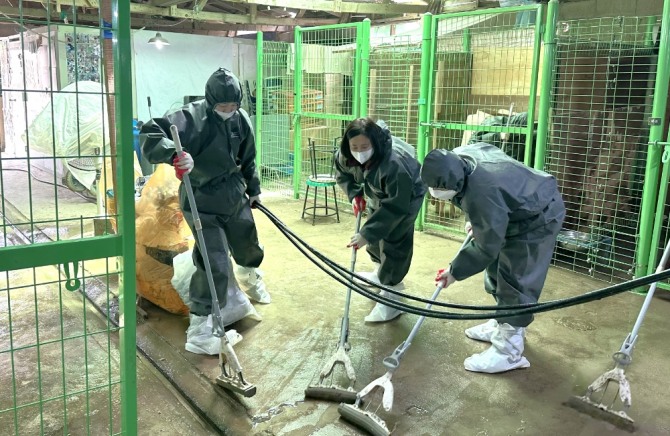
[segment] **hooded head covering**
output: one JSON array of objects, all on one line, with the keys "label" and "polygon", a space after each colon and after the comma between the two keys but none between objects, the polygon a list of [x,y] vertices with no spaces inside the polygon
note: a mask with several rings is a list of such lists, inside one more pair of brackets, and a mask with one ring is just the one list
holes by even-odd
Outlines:
[{"label": "hooded head covering", "polygon": [[427,186],[432,188],[452,190],[461,192],[465,184],[465,178],[468,166],[466,162],[454,152],[440,149],[434,149],[425,158],[422,166],[420,175],[422,179]]},{"label": "hooded head covering", "polygon": [[343,136],[340,147],[341,153],[349,161],[355,160],[354,159],[350,149],[350,139],[360,135],[364,135],[369,139],[374,151],[370,162],[380,161],[391,149],[392,145],[392,138],[389,130],[386,126],[382,127],[376,123],[372,118],[359,118],[350,122]]},{"label": "hooded head covering", "polygon": [[205,97],[208,109],[213,110],[214,106],[219,103],[236,103],[240,106],[242,99],[242,92],[238,78],[230,71],[224,68],[220,68],[211,75],[206,84],[205,91]]}]

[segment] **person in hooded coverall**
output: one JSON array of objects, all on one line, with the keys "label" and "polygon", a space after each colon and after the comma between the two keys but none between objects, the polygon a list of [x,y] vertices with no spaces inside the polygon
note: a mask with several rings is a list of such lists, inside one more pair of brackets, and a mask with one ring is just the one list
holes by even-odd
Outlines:
[{"label": "person in hooded coverall", "polygon": [[[352,203],[355,216],[368,208],[368,218],[358,233],[351,238],[349,247],[361,248],[367,245],[367,252],[376,265],[375,272],[360,274],[372,281],[399,291],[404,289],[403,280],[409,270],[413,253],[414,224],[427,190],[420,178],[420,164],[406,148],[396,144],[388,129],[381,127],[369,118],[360,118],[351,122],[347,128],[335,157],[336,177],[338,184]],[[365,322],[382,322],[391,320],[403,313],[399,310],[377,303],[369,315],[365,317]],[[381,295],[393,299],[399,298],[383,290]]]},{"label": "person in hooded coverall", "polygon": [[[509,157],[495,146],[483,142],[456,148],[452,151],[433,149],[424,160],[420,174],[433,197],[450,201],[467,214],[466,232],[472,233],[473,239],[454,259],[448,269],[439,271],[435,280],[450,284],[485,270],[484,289],[496,299],[497,306],[537,303],[545,281],[555,245],[565,214],[565,208],[554,177],[546,173],[528,167]],[[491,348],[467,358],[464,363],[466,371],[497,373],[531,366],[523,355],[525,331],[534,318],[531,314],[493,319],[465,331],[466,337],[491,343]]]},{"label": "person in hooded coverall", "polygon": [[[252,300],[263,303],[270,303],[270,297],[257,270],[265,255],[259,242],[251,208],[260,201],[260,183],[255,164],[256,151],[252,124],[247,114],[240,106],[242,95],[240,84],[236,76],[226,69],[219,69],[210,76],[205,87],[205,99],[191,103],[161,118],[155,118],[143,125],[141,130],[142,152],[151,163],[173,163],[178,179],[189,173],[219,302],[222,308],[226,305],[228,280],[230,273],[229,253],[238,266],[237,276],[247,288],[247,293]],[[212,335],[212,301],[200,247],[196,237],[193,258],[196,270],[191,279],[189,291],[191,302],[190,324],[187,334],[186,350],[199,354],[219,354],[220,339]],[[185,219],[195,237],[196,233],[192,212],[182,183],[179,191],[180,205]],[[169,128],[173,124],[177,127],[184,152],[177,156]]]}]

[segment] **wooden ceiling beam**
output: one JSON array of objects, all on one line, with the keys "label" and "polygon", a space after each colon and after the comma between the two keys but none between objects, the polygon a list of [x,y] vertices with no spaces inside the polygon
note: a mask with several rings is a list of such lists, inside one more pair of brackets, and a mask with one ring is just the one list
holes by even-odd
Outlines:
[{"label": "wooden ceiling beam", "polygon": [[[141,4],[131,3],[130,10],[132,14],[147,15],[216,23],[243,24],[251,24],[292,27],[297,25],[308,26],[334,24],[338,23],[338,18],[279,18],[263,15],[257,15],[255,24],[251,22],[251,15],[213,12],[204,11],[196,12],[190,9],[182,9],[175,6],[164,8]],[[12,17],[19,18],[22,13],[23,18],[35,19],[47,19],[47,11],[43,8],[29,8],[23,7],[20,12],[18,7],[0,6],[0,13]],[[54,8],[49,17],[53,23],[61,23],[62,19]],[[84,6],[85,0],[67,0],[80,6]],[[84,19],[85,14],[78,14],[77,19]]]},{"label": "wooden ceiling beam", "polygon": [[361,3],[343,0],[240,0],[225,0],[230,3],[243,3],[282,8],[314,10],[335,13],[394,15],[406,13],[425,13],[428,9],[429,5],[424,1],[417,1],[413,3]]}]

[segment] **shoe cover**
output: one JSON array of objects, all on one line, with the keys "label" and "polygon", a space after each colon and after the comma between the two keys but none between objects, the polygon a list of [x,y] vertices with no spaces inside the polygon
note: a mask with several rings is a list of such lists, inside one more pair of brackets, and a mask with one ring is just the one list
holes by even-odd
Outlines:
[{"label": "shoe cover", "polygon": [[247,293],[250,299],[258,303],[267,304],[271,303],[271,295],[267,292],[265,284],[263,280],[259,276],[256,283],[256,284],[247,291]]},{"label": "shoe cover", "polygon": [[[198,316],[191,313],[189,327],[187,331],[187,340],[185,345],[185,349],[190,352],[197,354],[216,355],[220,353],[221,346],[220,339],[212,334],[212,316]],[[225,334],[232,346],[242,341],[242,336],[235,330],[227,330]]]},{"label": "shoe cover", "polygon": [[[391,321],[404,313],[403,311],[378,303],[377,303],[369,314],[364,318],[365,322],[371,322],[371,323]],[[399,300],[400,298],[393,294],[391,294],[383,290],[379,295],[395,300]],[[390,287],[396,290],[396,287],[404,287],[401,282],[400,284]]]},{"label": "shoe cover", "polygon": [[238,266],[236,270],[236,276],[245,290],[250,299],[256,302],[264,304],[268,304],[271,302],[271,298],[268,292],[267,292],[265,284],[262,278],[262,272],[256,268],[250,267],[244,267]]},{"label": "shoe cover", "polygon": [[525,328],[515,327],[505,323],[499,325],[491,337],[491,347],[482,353],[475,354],[465,359],[464,364],[465,369],[469,371],[487,373],[499,373],[521,368],[527,368],[531,366],[526,358],[522,356],[524,349],[524,340]]},{"label": "shoe cover", "polygon": [[[374,263],[375,267],[373,271],[369,272],[357,272],[355,273],[377,284],[381,284],[378,276],[378,272],[381,264]],[[368,287],[372,287],[372,285],[354,278],[354,280],[357,284]]]},{"label": "shoe cover", "polygon": [[471,327],[465,330],[465,335],[469,338],[480,341],[491,342],[491,337],[498,327],[498,323],[496,319],[491,319],[485,323]]}]

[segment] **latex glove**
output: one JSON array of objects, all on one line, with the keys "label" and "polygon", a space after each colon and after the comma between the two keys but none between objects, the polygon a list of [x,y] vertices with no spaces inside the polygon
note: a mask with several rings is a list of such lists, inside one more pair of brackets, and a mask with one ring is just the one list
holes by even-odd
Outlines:
[{"label": "latex glove", "polygon": [[252,208],[256,208],[256,205],[261,204],[260,195],[255,195],[257,196],[253,196],[249,197],[249,201],[251,209]]},{"label": "latex glove", "polygon": [[456,280],[452,274],[450,273],[448,269],[439,269],[435,278],[435,282],[443,282],[443,288],[445,288],[456,282]]},{"label": "latex glove", "polygon": [[366,207],[366,202],[365,198],[361,195],[354,197],[352,201],[353,212],[355,217],[357,217],[359,213],[365,211]]},{"label": "latex glove", "polygon": [[356,233],[356,234],[352,236],[351,240],[347,247],[353,247],[357,250],[365,246],[368,242],[360,233]]},{"label": "latex glove", "polygon": [[178,179],[181,180],[183,179],[183,175],[188,174],[191,172],[194,166],[194,162],[192,156],[186,152],[182,152],[181,155],[177,155],[173,160],[173,165],[175,169],[175,174]]},{"label": "latex glove", "polygon": [[466,233],[468,234],[472,234],[472,226],[471,222],[467,221],[464,228]]}]

